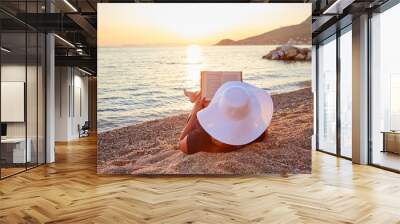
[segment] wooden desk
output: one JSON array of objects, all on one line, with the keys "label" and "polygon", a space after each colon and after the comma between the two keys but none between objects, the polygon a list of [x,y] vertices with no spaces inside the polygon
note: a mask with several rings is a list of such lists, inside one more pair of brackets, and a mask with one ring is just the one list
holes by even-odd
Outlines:
[{"label": "wooden desk", "polygon": [[400,154],[400,131],[385,131],[380,133],[383,133],[383,148],[382,152],[390,152],[398,154]]}]

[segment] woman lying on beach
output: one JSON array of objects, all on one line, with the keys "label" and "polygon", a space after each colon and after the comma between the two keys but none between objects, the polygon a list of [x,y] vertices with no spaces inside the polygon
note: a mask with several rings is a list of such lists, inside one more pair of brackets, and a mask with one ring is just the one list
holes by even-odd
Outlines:
[{"label": "woman lying on beach", "polygon": [[186,154],[191,154],[202,151],[209,152],[226,152],[231,151],[252,143],[266,140],[267,136],[267,129],[272,119],[273,107],[273,103],[271,97],[263,90],[252,85],[237,81],[232,81],[224,84],[219,88],[210,102],[206,101],[201,96],[200,92],[189,92],[185,91],[185,95],[189,97],[190,101],[194,103],[189,119],[180,136],[179,149]]}]

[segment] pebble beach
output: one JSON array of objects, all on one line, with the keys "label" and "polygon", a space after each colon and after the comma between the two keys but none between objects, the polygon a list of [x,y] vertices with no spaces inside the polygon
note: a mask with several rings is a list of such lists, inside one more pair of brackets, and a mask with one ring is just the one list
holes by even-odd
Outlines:
[{"label": "pebble beach", "polygon": [[272,96],[275,110],[269,130],[269,135],[266,141],[252,144],[232,152],[222,153],[215,153],[201,152],[189,155],[185,154],[178,150],[178,141],[179,135],[185,124],[188,114],[186,113],[103,132],[98,134],[98,140],[97,153],[98,165],[97,169],[99,174],[162,175],[203,175],[207,174],[218,175],[250,175],[311,173],[311,138],[313,131],[313,99],[311,88],[304,89]]}]

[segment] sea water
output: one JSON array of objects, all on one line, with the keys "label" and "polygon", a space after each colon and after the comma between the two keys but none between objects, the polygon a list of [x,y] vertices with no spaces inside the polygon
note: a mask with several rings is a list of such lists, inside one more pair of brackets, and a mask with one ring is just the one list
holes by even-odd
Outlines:
[{"label": "sea water", "polygon": [[243,81],[264,89],[271,94],[288,92],[305,87],[311,78],[311,62],[294,62],[274,61],[262,59],[262,56],[278,46],[204,46],[190,45],[192,46],[164,47],[134,47],[98,48],[98,128],[100,132],[111,129],[178,114],[190,110],[191,104],[183,94],[183,89],[195,90],[199,89],[200,71],[208,70],[215,71],[243,71]]}]

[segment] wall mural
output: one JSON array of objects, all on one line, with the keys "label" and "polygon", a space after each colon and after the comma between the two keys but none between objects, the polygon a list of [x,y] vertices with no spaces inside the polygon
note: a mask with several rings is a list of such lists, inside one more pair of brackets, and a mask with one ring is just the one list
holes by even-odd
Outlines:
[{"label": "wall mural", "polygon": [[311,172],[311,137],[313,133],[313,98],[311,87],[311,4],[232,3],[208,4],[130,4],[98,4],[98,174],[167,175],[256,175]]}]

